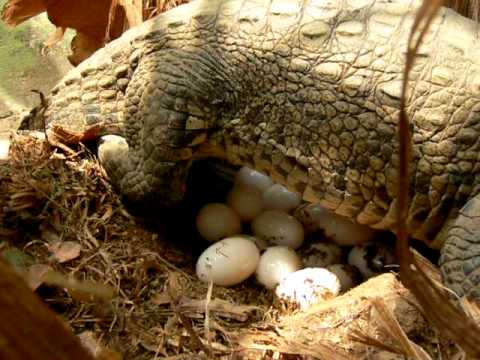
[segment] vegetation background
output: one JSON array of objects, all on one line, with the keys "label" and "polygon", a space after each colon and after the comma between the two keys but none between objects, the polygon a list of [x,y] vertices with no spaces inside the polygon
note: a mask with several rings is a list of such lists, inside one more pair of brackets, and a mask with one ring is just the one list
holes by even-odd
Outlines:
[{"label": "vegetation background", "polygon": [[[61,43],[42,54],[42,49],[51,32],[55,31],[55,26],[48,21],[46,13],[42,14],[14,28],[10,28],[0,21],[0,138],[8,136],[8,131],[16,126],[17,119],[10,115],[17,112],[27,111],[33,106],[38,104],[38,95],[29,90],[34,89],[47,93],[71,67],[66,56],[69,51],[70,43],[73,33],[68,31]],[[4,6],[7,0],[0,0],[0,10]]]}]

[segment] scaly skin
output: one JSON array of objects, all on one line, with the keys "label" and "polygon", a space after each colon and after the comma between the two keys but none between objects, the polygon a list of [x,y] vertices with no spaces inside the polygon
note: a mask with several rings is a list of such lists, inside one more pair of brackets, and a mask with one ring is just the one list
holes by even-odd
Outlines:
[{"label": "scaly skin", "polygon": [[[407,40],[418,1],[388,0],[282,0],[197,0],[160,16],[131,31],[96,54],[67,76],[51,95],[45,114],[48,125],[61,124],[72,130],[84,130],[86,125],[102,122],[105,133],[124,135],[128,143],[106,141],[99,155],[113,183],[129,202],[147,205],[171,205],[181,201],[186,174],[193,159],[213,155],[263,171],[277,181],[302,194],[305,200],[318,203],[359,223],[380,229],[393,229],[395,224],[398,147],[396,133],[402,74]],[[412,74],[408,106],[414,149],[412,165],[412,200],[409,215],[409,224],[413,236],[437,245],[447,241],[441,260],[447,284],[459,293],[480,296],[480,286],[475,274],[479,257],[477,229],[469,226],[458,210],[479,193],[479,122],[480,52],[476,24],[445,8],[433,23],[419,54]],[[472,235],[455,235],[459,226]]]}]

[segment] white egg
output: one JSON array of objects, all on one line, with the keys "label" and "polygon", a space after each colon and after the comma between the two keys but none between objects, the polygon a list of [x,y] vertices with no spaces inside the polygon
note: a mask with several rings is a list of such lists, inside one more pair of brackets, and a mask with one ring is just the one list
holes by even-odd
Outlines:
[{"label": "white egg", "polygon": [[235,178],[235,184],[238,185],[240,184],[243,185],[251,186],[256,188],[262,192],[272,185],[273,183],[272,179],[268,176],[262,173],[247,167],[242,167],[238,172]]},{"label": "white egg", "polygon": [[215,242],[225,237],[241,233],[241,220],[238,214],[226,205],[219,203],[211,203],[204,206],[197,215],[196,222],[197,229],[201,236],[208,241]]},{"label": "white egg", "polygon": [[296,249],[302,245],[304,238],[304,232],[302,224],[292,216],[284,212],[276,210],[268,210],[259,215],[251,224],[253,233],[257,237],[265,240],[272,244],[287,246]]},{"label": "white egg", "polygon": [[353,222],[346,217],[338,215],[318,205],[314,204],[306,207],[296,214],[297,218],[303,223],[305,223],[309,226],[313,225],[323,230],[326,236],[332,239],[336,243],[341,246],[351,246],[367,242],[373,238],[376,232],[367,226],[358,224]]},{"label": "white egg", "polygon": [[301,254],[304,263],[306,267],[325,267],[329,265],[341,262],[342,258],[342,250],[339,245],[333,243],[321,242],[317,242],[312,244],[302,251]]},{"label": "white egg", "polygon": [[246,185],[235,185],[233,189],[230,192],[227,197],[227,203],[240,217],[244,221],[251,221],[261,213],[263,209],[262,195],[261,191],[254,187]]},{"label": "white egg", "polygon": [[252,241],[241,236],[236,236],[227,238],[213,244],[204,251],[199,258],[196,265],[196,274],[201,281],[207,282],[212,281],[215,285],[226,286],[232,286],[241,283],[254,273],[259,263],[260,255],[258,248]]},{"label": "white egg", "polygon": [[326,267],[331,272],[336,275],[340,283],[342,292],[346,292],[355,286],[359,283],[361,279],[361,275],[357,268],[353,266],[345,264],[333,264]]},{"label": "white egg", "polygon": [[274,209],[289,212],[300,205],[301,201],[301,196],[289,190],[285,187],[279,184],[274,184],[265,190],[262,195],[263,199],[263,203],[264,209],[269,210]]},{"label": "white egg", "polygon": [[388,270],[386,266],[395,264],[395,259],[394,250],[384,244],[378,243],[369,243],[367,244],[359,245],[352,248],[348,256],[348,264],[357,268],[365,279],[370,278]]},{"label": "white egg", "polygon": [[0,139],[0,160],[8,160],[9,158],[10,140],[8,139]]},{"label": "white egg", "polygon": [[[120,153],[123,154],[127,152],[129,148],[129,146],[126,140],[123,136],[115,135],[105,135],[100,137],[99,146],[98,144],[97,152],[100,163],[107,163],[109,159],[113,158]],[[47,130],[46,134],[48,135],[52,130]]]},{"label": "white egg", "polygon": [[272,289],[282,281],[287,275],[300,269],[303,267],[302,261],[295,251],[285,246],[275,246],[273,247],[269,247],[261,256],[256,272],[256,277],[259,282],[267,288]]},{"label": "white egg", "polygon": [[283,281],[281,281],[275,291],[276,294],[279,299],[289,304],[304,310],[314,305],[337,296],[340,292],[340,282],[336,275],[324,268],[307,268],[288,274]]}]

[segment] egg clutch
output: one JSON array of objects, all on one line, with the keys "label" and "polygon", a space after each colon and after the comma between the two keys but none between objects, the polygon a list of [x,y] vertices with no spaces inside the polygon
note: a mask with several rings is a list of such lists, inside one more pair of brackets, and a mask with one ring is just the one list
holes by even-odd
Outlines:
[{"label": "egg clutch", "polygon": [[[220,286],[234,286],[255,275],[256,282],[274,291],[279,300],[303,309],[321,301],[349,290],[361,281],[388,270],[395,262],[393,249],[383,242],[374,242],[376,232],[368,227],[354,223],[317,205],[302,203],[300,196],[273,182],[268,176],[244,166],[236,173],[233,186],[223,203],[209,203],[202,207],[196,216],[196,227],[200,235],[211,244],[199,257],[196,266],[196,272],[199,279]],[[250,233],[242,233],[242,224],[249,224]]]}]

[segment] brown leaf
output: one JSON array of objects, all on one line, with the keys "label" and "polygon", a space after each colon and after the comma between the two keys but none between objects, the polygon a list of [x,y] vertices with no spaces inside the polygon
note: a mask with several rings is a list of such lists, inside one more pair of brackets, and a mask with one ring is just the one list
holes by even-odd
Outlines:
[{"label": "brown leaf", "polygon": [[31,289],[34,291],[39,287],[45,282],[47,278],[49,273],[53,271],[53,269],[51,266],[44,264],[36,264],[29,267],[28,272],[26,275],[26,280]]},{"label": "brown leaf", "polygon": [[75,132],[59,125],[53,125],[49,133],[49,139],[51,142],[53,137],[57,141],[67,145],[71,145],[76,144],[80,142],[86,142],[98,139],[103,128],[101,123],[95,124],[88,127],[82,132]]},{"label": "brown leaf", "polygon": [[[76,30],[76,34],[71,43],[72,54],[67,57],[74,67],[83,61],[108,42],[117,38],[125,31],[160,13],[168,10],[183,3],[189,2],[191,0],[165,0],[149,1],[149,7],[141,0],[99,0],[95,1],[87,0],[9,0],[3,8],[2,19],[6,24],[13,27],[43,12],[47,12],[49,20],[59,29],[64,29],[68,28]],[[57,30],[46,43],[46,47],[60,39],[64,30]]]},{"label": "brown leaf", "polygon": [[2,10],[2,14],[1,19],[8,25],[13,27],[18,25],[31,18],[47,10],[47,5],[45,0],[9,0],[4,6]]},{"label": "brown leaf", "polygon": [[81,247],[80,243],[73,241],[67,241],[63,242],[58,242],[50,246],[50,251],[52,251],[55,258],[59,263],[63,263],[72,260],[76,258],[80,255]]}]

